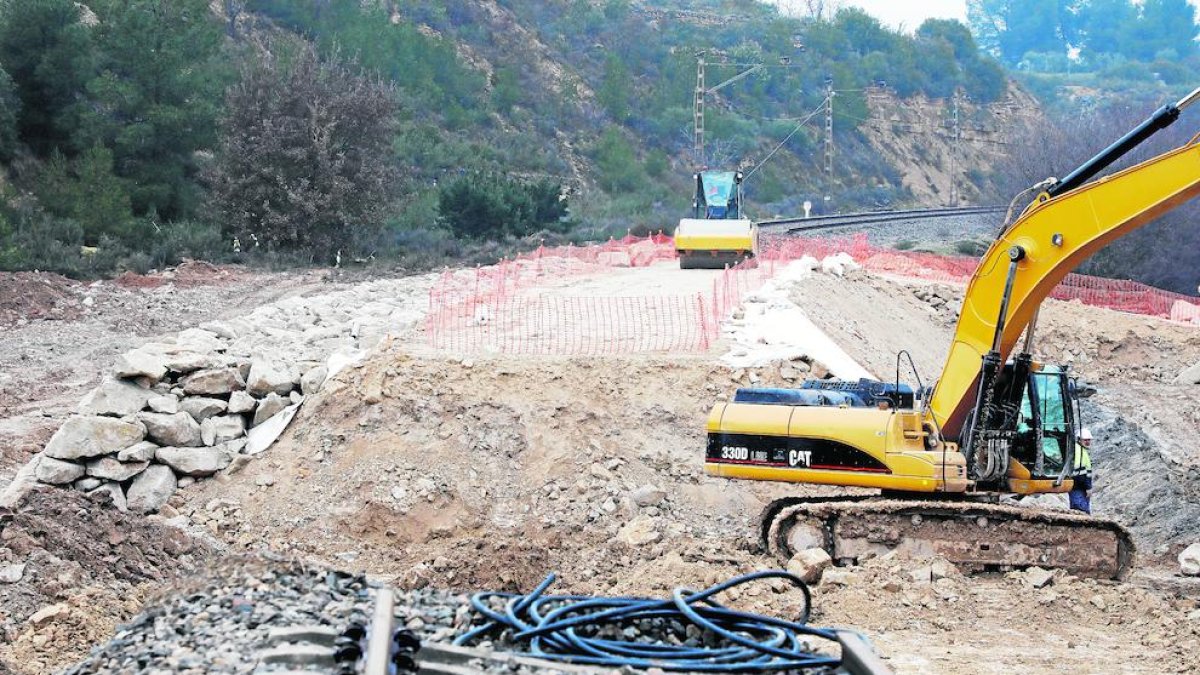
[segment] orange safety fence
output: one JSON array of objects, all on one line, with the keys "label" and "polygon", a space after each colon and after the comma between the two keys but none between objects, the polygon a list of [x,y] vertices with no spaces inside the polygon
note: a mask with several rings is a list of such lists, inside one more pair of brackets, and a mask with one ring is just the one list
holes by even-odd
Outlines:
[{"label": "orange safety fence", "polygon": [[[660,234],[645,238],[628,237],[593,246],[541,248],[491,266],[444,272],[430,289],[430,310],[426,320],[425,338],[431,347],[452,352],[545,355],[594,355],[648,352],[703,353],[720,337],[721,325],[744,300],[789,263],[808,255],[818,260],[844,252],[869,271],[940,283],[963,284],[969,280],[979,262],[976,258],[890,249],[870,244],[867,236],[764,239],[757,258],[715,272],[710,289],[699,292],[639,296],[637,288],[618,296],[571,294],[569,277],[612,272],[616,268],[644,267],[675,260],[672,238]],[[1051,295],[1055,298],[1200,325],[1200,298],[1174,293],[1133,282],[1070,273]]]},{"label": "orange safety fence", "polygon": [[426,320],[426,338],[430,346],[448,351],[474,353],[591,355],[657,351],[690,352],[706,350],[714,335],[710,327],[709,302],[702,294],[609,297],[581,296],[548,292],[551,287],[570,277],[597,273],[618,268],[644,267],[676,258],[672,237],[659,234],[644,238],[630,236],[598,245],[543,247],[488,267],[444,272],[430,289],[430,310]]},{"label": "orange safety fence", "polygon": [[[847,251],[861,266],[870,271],[944,283],[965,284],[973,275],[979,260],[973,257],[898,250],[870,245],[865,233],[849,237],[815,237],[782,239],[769,245],[770,254],[791,260],[806,254],[819,259],[838,251]],[[1067,301],[1077,300],[1084,304],[1163,318],[1186,323],[1200,324],[1200,297],[1189,296],[1160,289],[1138,282],[1071,273],[1051,293],[1050,298]]]}]

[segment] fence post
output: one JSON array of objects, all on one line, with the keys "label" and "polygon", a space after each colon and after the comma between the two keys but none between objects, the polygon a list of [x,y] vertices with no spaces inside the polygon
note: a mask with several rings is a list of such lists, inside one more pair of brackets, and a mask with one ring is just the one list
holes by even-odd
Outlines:
[{"label": "fence post", "polygon": [[[697,310],[697,314],[700,323],[701,351],[706,352],[710,349],[709,332],[709,323],[706,319],[705,312],[705,305],[702,294],[697,293],[696,298]],[[715,334],[713,338],[715,341]],[[716,322],[714,317],[714,323]]]}]

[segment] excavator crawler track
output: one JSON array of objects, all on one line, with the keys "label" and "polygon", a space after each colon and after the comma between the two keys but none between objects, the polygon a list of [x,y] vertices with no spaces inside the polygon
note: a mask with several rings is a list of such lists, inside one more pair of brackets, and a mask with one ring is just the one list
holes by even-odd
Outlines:
[{"label": "excavator crawler track", "polygon": [[763,511],[761,536],[764,549],[785,563],[798,551],[816,547],[824,548],[838,564],[852,563],[896,549],[914,556],[941,556],[972,573],[998,572],[1035,566],[1063,570],[1081,577],[1124,580],[1133,566],[1135,547],[1129,532],[1116,521],[1069,512],[1027,508],[985,502],[899,499],[871,496],[782,499],[773,502]]}]

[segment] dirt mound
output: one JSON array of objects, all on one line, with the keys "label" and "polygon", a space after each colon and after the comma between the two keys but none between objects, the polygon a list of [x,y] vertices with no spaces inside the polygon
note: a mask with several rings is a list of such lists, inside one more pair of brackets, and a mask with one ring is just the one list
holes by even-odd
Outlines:
[{"label": "dirt mound", "polygon": [[83,308],[79,296],[79,283],[57,274],[38,272],[20,272],[16,273],[0,273],[0,328],[26,324],[29,320],[41,319],[70,320],[80,317]]},{"label": "dirt mound", "polygon": [[170,284],[180,287],[187,288],[236,282],[249,275],[247,271],[240,267],[224,265],[220,266],[202,261],[186,260],[176,267],[144,275],[127,271],[115,277],[112,281],[116,286],[129,289],[141,289],[156,288]]},{"label": "dirt mound", "polygon": [[[272,542],[282,551],[311,554],[395,575],[408,585],[429,583],[457,587],[521,587],[553,568],[574,571],[574,578],[596,576],[604,569],[598,549],[664,548],[664,541],[704,533],[748,537],[749,524],[770,497],[790,490],[786,486],[757,483],[737,486],[705,477],[702,470],[703,420],[717,396],[728,396],[737,385],[726,370],[702,358],[421,360],[395,350],[331,381],[319,397],[305,406],[292,428],[265,460],[247,467],[248,476],[224,485],[198,485],[183,491],[196,517],[207,518],[204,507],[213,498],[237,500],[241,522],[223,526],[231,543],[256,544],[267,522]],[[311,511],[313,502],[326,505],[318,514]]]},{"label": "dirt mound", "polygon": [[[1171,382],[1182,370],[1200,361],[1200,331],[1194,326],[1172,322],[1164,319],[1086,305],[1076,301],[1046,300],[1036,329],[1035,352],[1052,362],[1068,364],[1085,379],[1110,385],[1120,383]],[[850,349],[867,345],[896,343],[915,345],[918,366],[936,373],[941,367],[960,311],[964,289],[960,286],[897,280],[859,273],[852,277],[852,287],[836,293],[837,279],[813,277],[813,291],[802,296],[804,306],[821,318],[822,326]],[[936,362],[930,363],[921,357],[932,355],[926,343],[931,339],[938,345]],[[871,301],[871,311],[863,311],[863,299]],[[855,322],[850,331],[842,326],[846,321]]]},{"label": "dirt mound", "polygon": [[[528,590],[548,572],[559,572],[556,591],[609,595],[664,595],[677,586],[698,588],[777,563],[754,550],[750,526],[767,500],[788,494],[819,493],[819,488],[711,479],[702,473],[703,421],[712,402],[754,377],[762,384],[782,384],[775,369],[749,370],[735,383],[727,370],[703,358],[508,359],[479,358],[468,361],[415,357],[397,348],[341,375],[303,411],[278,446],[225,482],[191,486],[181,511],[233,545],[253,549],[263,543],[277,553],[328,560],[383,576],[403,587]],[[839,569],[814,590],[815,625],[851,625],[867,631],[900,672],[977,673],[1043,669],[1097,646],[1103,654],[1091,662],[1097,672],[1147,672],[1191,662],[1199,650],[1186,618],[1196,604],[1133,588],[1060,578],[1053,588],[1036,591],[1019,576],[922,581],[919,561],[892,559],[881,567]],[[784,616],[795,610],[797,598],[764,585],[720,598],[735,607]],[[1129,639],[1160,648],[1143,664],[1128,665],[1120,649]]]},{"label": "dirt mound", "polygon": [[0,512],[0,566],[13,582],[0,584],[0,657],[18,672],[41,673],[79,658],[84,645],[104,637],[116,624],[136,611],[141,597],[164,582],[200,568],[214,557],[212,550],[176,528],[157,524],[139,516],[121,513],[102,501],[106,498],[65,490],[45,489],[32,491],[13,509]]},{"label": "dirt mound", "polygon": [[[862,271],[854,271],[843,278],[826,274],[813,274],[797,285],[792,298],[816,324],[853,358],[879,378],[890,380],[895,377],[897,352],[905,349],[910,353],[919,372],[927,384],[938,375],[949,349],[953,327],[952,309],[935,308],[913,294],[922,287],[911,288]],[[906,361],[901,371],[902,380],[913,379]],[[940,297],[949,297],[949,292],[943,290]]]},{"label": "dirt mound", "polygon": [[[1082,411],[1095,437],[1098,451],[1093,453],[1096,476],[1096,486],[1093,504],[1098,513],[1118,513],[1138,539],[1142,564],[1154,561],[1169,569],[1175,569],[1177,552],[1200,539],[1200,456],[1193,443],[1181,442],[1183,438],[1195,439],[1199,428],[1194,420],[1172,419],[1171,424],[1192,428],[1188,436],[1165,433],[1153,419],[1152,410],[1161,410],[1164,402],[1156,399],[1154,390],[1164,386],[1120,387],[1119,392],[1105,392],[1094,402],[1086,402]],[[1141,405],[1139,417],[1124,417],[1117,409]],[[1196,401],[1197,393],[1185,398],[1175,393],[1166,404],[1178,407],[1180,399]]]}]

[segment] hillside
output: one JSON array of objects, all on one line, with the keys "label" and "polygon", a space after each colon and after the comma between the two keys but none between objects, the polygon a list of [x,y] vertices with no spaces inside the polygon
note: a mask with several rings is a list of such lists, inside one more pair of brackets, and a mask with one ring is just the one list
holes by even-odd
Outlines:
[{"label": "hillside", "polygon": [[[800,214],[809,201],[817,212],[1003,202],[1038,180],[1063,173],[1129,127],[1072,129],[1083,118],[1047,119],[1035,99],[979,48],[968,27],[953,21],[929,20],[910,35],[892,31],[852,7],[805,17],[785,16],[764,2],[581,0],[370,0],[332,3],[327,0],[180,0],[164,7],[153,0],[93,0],[83,9],[70,0],[0,3],[0,163],[7,169],[0,195],[0,271],[38,269],[86,278],[167,267],[187,258],[262,264],[382,263],[413,271],[460,263],[488,263],[548,239],[579,242],[670,228],[691,206],[691,175],[700,166],[743,169],[748,210],[753,218]],[[1138,251],[1121,250],[1093,270],[1190,292],[1196,281],[1168,269],[1140,243]],[[702,153],[695,153],[693,106],[701,62],[706,93]],[[1188,243],[1182,225],[1146,235]],[[1102,109],[1094,117],[1111,122],[1119,116]],[[832,90],[832,134],[825,133]]]},{"label": "hillside", "polygon": [[[959,85],[972,98],[991,135],[1011,132],[1010,122],[992,113],[991,106],[1037,108],[1030,97],[1011,97],[996,64],[980,58],[966,31],[936,25],[915,39],[892,33],[864,14],[848,10],[827,21],[784,18],[766,3],[508,1],[388,2],[355,15],[297,11],[293,2],[248,1],[242,23],[260,30],[268,26],[296,31],[322,42],[333,41],[401,84],[406,112],[402,135],[410,143],[398,148],[415,192],[443,177],[473,167],[565,181],[576,190],[578,211],[595,224],[662,227],[690,204],[689,179],[696,165],[692,150],[692,117],[698,53],[707,61],[705,87],[713,87],[747,69],[738,64],[764,64],[766,68],[707,97],[705,164],[740,167],[748,171],[767,160],[747,183],[748,199],[759,212],[796,213],[802,200],[831,196],[829,207],[841,210],[888,205],[948,203],[951,92]],[[397,33],[412,29],[434,51],[452,49],[458,58],[425,78],[403,74],[389,55],[358,37],[389,21]],[[922,137],[914,142],[926,148],[927,167],[910,154],[893,152],[895,135],[870,131],[871,121],[901,118]],[[825,76],[831,76],[835,91],[835,170],[831,177],[823,171]],[[965,199],[976,194],[986,175],[961,169],[980,165],[979,144],[967,143],[958,162]]]}]

